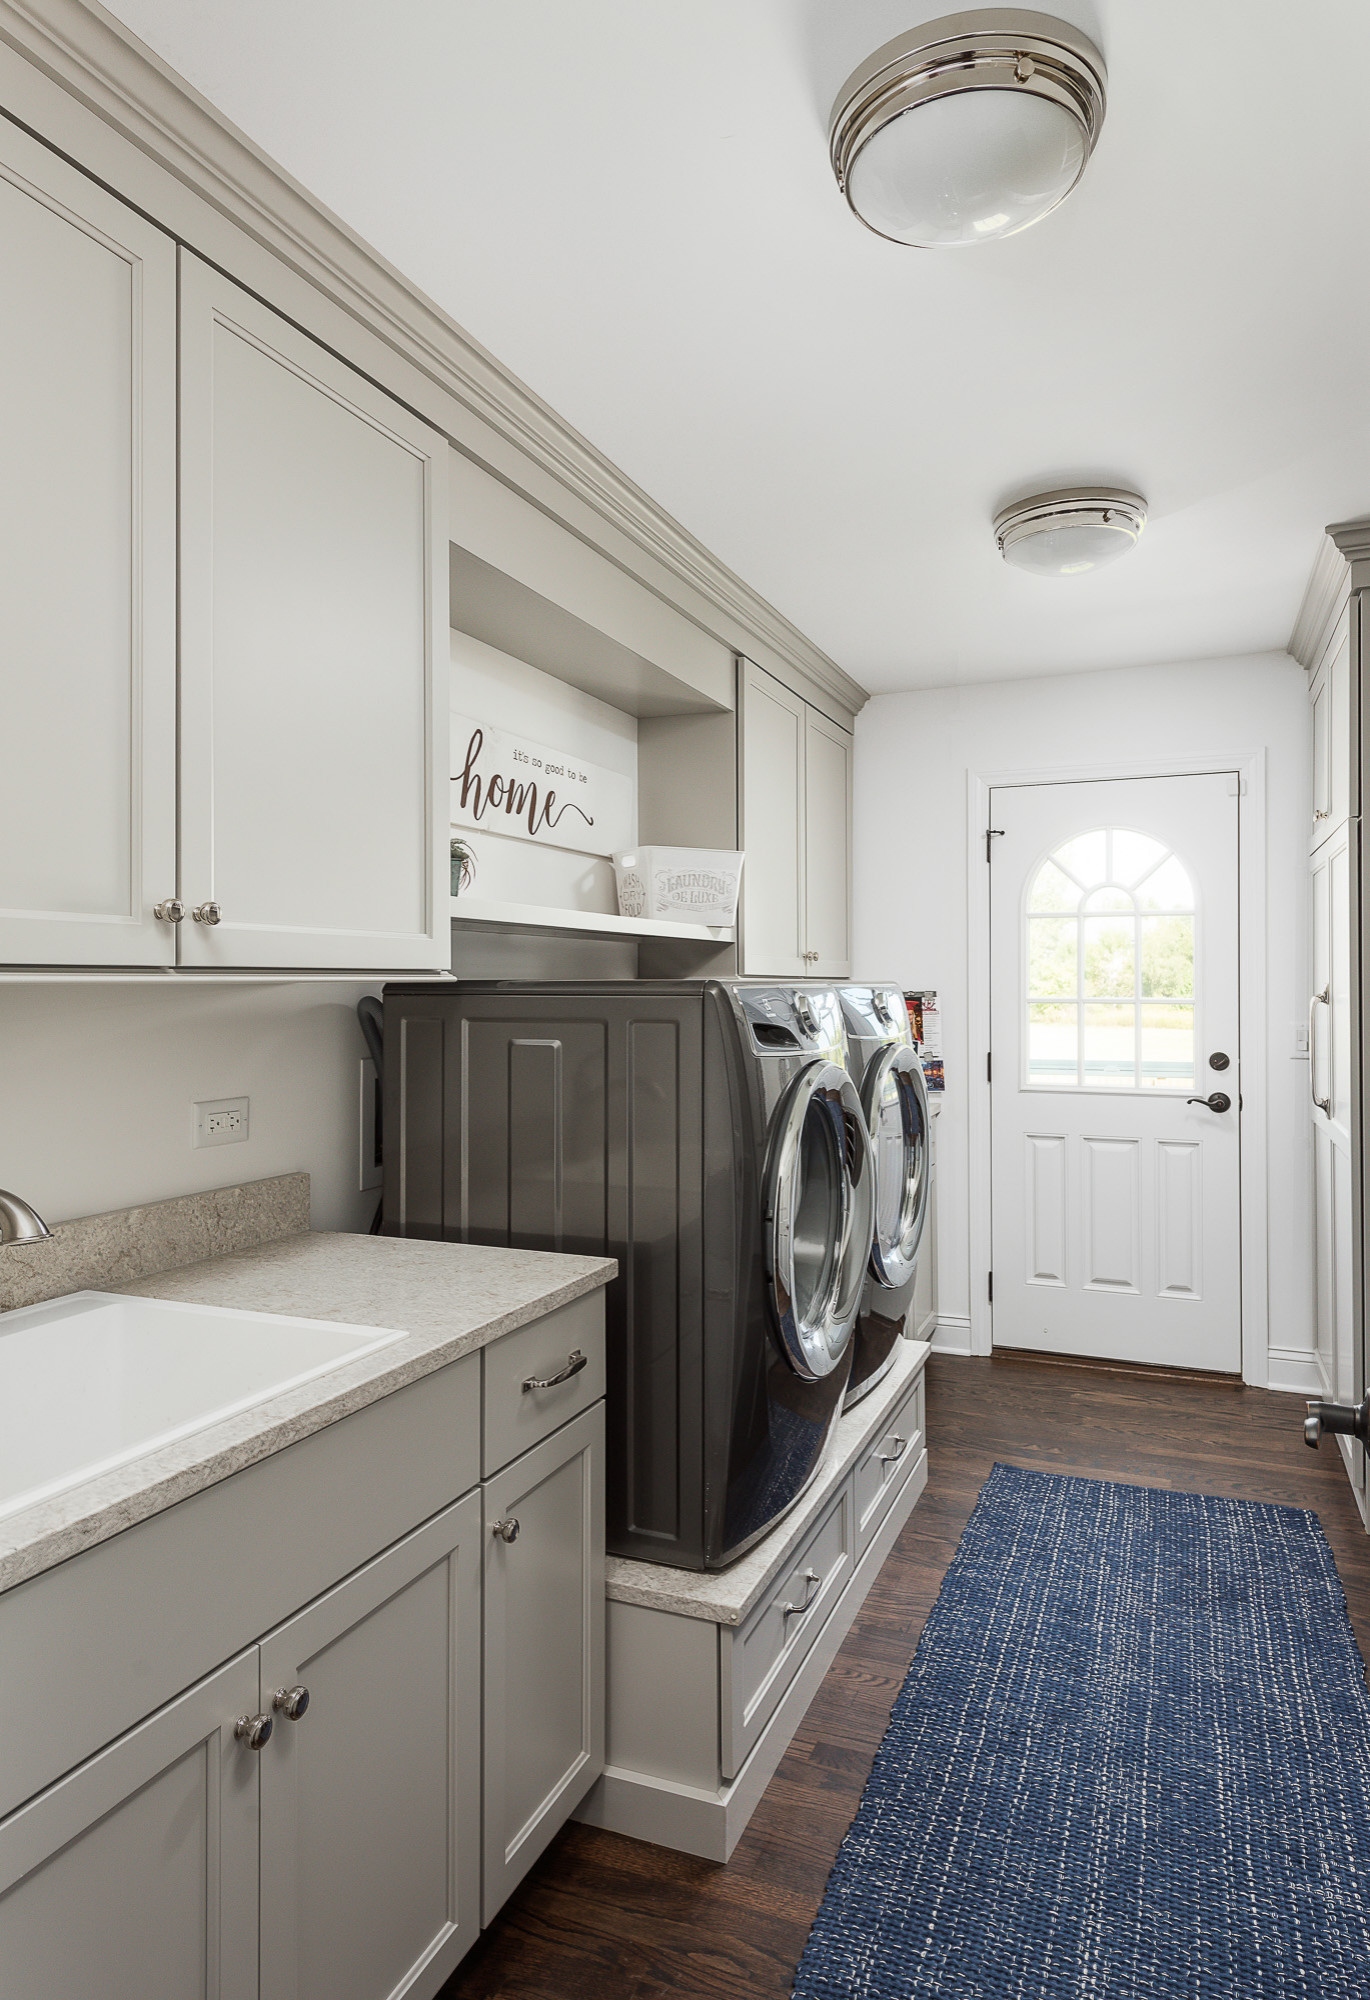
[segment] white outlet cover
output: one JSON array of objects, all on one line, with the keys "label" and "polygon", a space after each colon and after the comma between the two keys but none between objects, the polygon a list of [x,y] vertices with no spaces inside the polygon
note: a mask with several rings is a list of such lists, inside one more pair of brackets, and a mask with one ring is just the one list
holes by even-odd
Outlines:
[{"label": "white outlet cover", "polygon": [[249,1136],[249,1097],[244,1096],[226,1099],[194,1102],[193,1147],[200,1148],[245,1142]]}]

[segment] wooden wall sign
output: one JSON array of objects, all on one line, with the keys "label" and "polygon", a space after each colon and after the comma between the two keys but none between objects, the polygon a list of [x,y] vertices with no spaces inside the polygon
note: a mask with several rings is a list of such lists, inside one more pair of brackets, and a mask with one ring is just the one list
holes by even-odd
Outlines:
[{"label": "wooden wall sign", "polygon": [[635,788],[630,777],[567,751],[515,735],[455,712],[451,716],[452,765],[450,816],[452,826],[494,832],[606,857],[635,839]]}]

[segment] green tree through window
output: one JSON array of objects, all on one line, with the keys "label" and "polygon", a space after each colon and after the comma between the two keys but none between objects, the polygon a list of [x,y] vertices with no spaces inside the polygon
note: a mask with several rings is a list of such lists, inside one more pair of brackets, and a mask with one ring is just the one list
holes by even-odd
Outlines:
[{"label": "green tree through window", "polygon": [[1192,880],[1179,858],[1150,836],[1125,828],[1105,828],[1071,837],[1042,862],[1029,884],[1025,909],[1025,999],[1027,1010],[1027,1082],[1032,1087],[1187,1091],[1194,1087],[1195,901]]}]

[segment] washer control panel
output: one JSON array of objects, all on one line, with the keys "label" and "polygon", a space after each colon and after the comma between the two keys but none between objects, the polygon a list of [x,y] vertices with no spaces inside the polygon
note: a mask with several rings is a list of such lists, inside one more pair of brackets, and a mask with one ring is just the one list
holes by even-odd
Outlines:
[{"label": "washer control panel", "polygon": [[757,986],[738,988],[738,998],[750,1029],[753,1045],[759,1052],[777,1055],[800,1053],[842,1064],[845,1059],[845,1034],[840,1003],[834,989]]}]

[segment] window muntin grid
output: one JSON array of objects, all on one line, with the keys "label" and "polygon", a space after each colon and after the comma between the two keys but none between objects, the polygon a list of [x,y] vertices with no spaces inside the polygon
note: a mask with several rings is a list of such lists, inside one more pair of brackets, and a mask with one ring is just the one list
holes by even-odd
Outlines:
[{"label": "window muntin grid", "polygon": [[1152,837],[1126,828],[1101,828],[1070,837],[1045,858],[1028,884],[1024,915],[1025,1082],[1029,1088],[1153,1092],[1193,1090],[1195,1074],[1195,895],[1192,879],[1177,855]]}]

